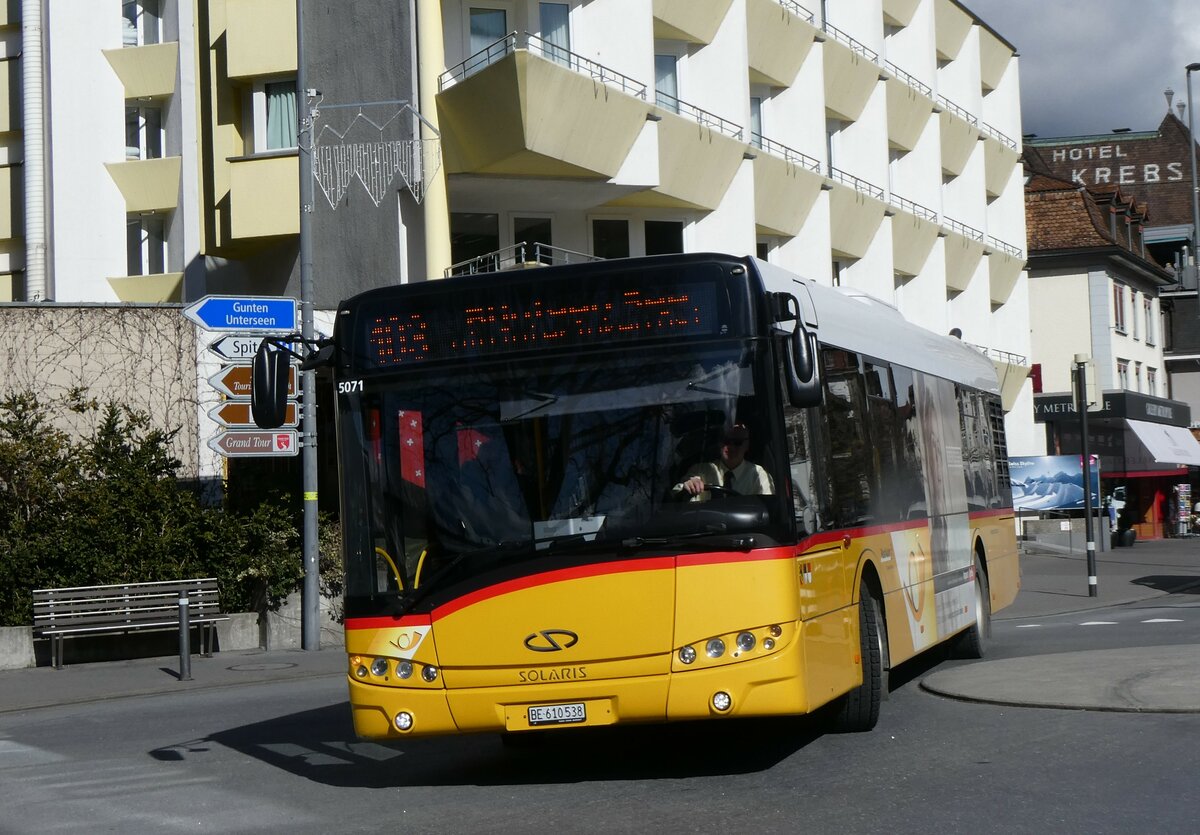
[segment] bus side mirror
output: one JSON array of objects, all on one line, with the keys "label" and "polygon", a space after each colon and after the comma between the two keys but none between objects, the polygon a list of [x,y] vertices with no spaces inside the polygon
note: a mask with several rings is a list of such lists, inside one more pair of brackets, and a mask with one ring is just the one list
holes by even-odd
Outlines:
[{"label": "bus side mirror", "polygon": [[[804,324],[800,310],[799,301],[792,294],[776,293],[775,335],[784,363],[784,378],[789,402],[793,407],[804,408],[819,405],[822,401],[822,389],[819,371],[819,348],[815,335],[810,333]],[[793,322],[793,327],[788,328],[782,323]]]},{"label": "bus side mirror", "polygon": [[251,388],[251,415],[255,424],[262,429],[274,429],[282,425],[286,417],[290,361],[288,353],[264,339],[253,357]]}]

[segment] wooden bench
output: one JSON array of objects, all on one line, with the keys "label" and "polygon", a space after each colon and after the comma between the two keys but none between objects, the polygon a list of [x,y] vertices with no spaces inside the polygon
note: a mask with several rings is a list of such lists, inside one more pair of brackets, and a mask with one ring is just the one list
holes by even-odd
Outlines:
[{"label": "wooden bench", "polygon": [[52,661],[56,669],[63,668],[63,639],[70,637],[102,633],[121,634],[144,630],[178,629],[180,616],[180,593],[186,593],[189,626],[200,629],[201,655],[211,656],[216,623],[229,618],[220,612],[217,581],[213,578],[191,580],[124,584],[40,590],[33,590],[34,610],[33,634],[35,638],[50,638]]}]

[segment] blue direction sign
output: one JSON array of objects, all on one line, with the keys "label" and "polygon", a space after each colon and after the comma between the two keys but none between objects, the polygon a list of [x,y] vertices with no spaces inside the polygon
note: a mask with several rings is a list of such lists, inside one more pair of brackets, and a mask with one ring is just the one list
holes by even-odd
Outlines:
[{"label": "blue direction sign", "polygon": [[237,333],[291,333],[297,329],[297,302],[294,298],[268,297],[207,296],[183,309],[183,313],[187,318],[209,331]]}]

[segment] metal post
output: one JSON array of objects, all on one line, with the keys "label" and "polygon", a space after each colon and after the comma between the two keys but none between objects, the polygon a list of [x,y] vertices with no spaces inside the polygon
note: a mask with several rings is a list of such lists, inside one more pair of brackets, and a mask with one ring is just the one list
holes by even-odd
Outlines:
[{"label": "metal post", "polygon": [[[302,650],[319,650],[318,487],[317,470],[316,371],[309,370],[302,373],[302,419],[301,448],[303,479],[303,519],[302,558],[304,566],[304,579],[302,591]],[[301,323],[302,338],[306,340],[315,340],[312,262],[311,218],[313,208],[312,141],[313,137],[305,61],[303,0],[296,0],[297,52],[297,100],[299,123],[298,141],[299,173],[299,240]]]},{"label": "metal post", "polygon": [[1076,404],[1080,419],[1081,446],[1085,517],[1085,532],[1087,555],[1088,584],[1089,598],[1098,596],[1096,558],[1096,548],[1093,533],[1090,456],[1088,446],[1088,425],[1087,421],[1088,407],[1086,377],[1086,368],[1089,356],[1077,353],[1074,358],[1076,369]]},{"label": "metal post", "polygon": [[178,600],[179,612],[178,616],[179,628],[179,653],[180,657],[179,670],[179,681],[192,681],[190,666],[190,626],[188,593],[186,588],[180,588]]},{"label": "metal post", "polygon": [[1193,115],[1191,85],[1191,75],[1194,70],[1200,70],[1200,62],[1189,64],[1186,68],[1186,82],[1188,113],[1188,119],[1189,157],[1191,165],[1192,195],[1192,208],[1193,230],[1191,240],[1191,251],[1194,270],[1200,270],[1200,259],[1197,258],[1198,238],[1200,238],[1200,190],[1197,183],[1197,168],[1195,148],[1195,137],[1193,127]]}]

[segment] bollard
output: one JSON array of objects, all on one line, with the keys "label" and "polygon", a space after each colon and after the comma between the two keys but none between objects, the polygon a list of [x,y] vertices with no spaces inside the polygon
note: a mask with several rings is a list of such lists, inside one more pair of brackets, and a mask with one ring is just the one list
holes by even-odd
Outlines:
[{"label": "bollard", "polygon": [[179,591],[179,652],[180,656],[179,677],[181,681],[192,681],[190,670],[190,643],[189,604],[186,588]]}]

